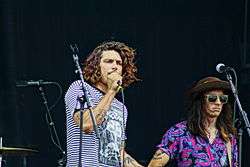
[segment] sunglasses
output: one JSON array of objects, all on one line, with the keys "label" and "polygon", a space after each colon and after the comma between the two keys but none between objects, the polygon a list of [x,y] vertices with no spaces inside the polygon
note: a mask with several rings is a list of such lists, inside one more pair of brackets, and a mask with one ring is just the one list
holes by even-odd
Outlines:
[{"label": "sunglasses", "polygon": [[217,101],[218,97],[219,99],[222,104],[226,104],[228,101],[228,95],[215,95],[209,94],[205,96],[207,101],[208,102],[212,103]]}]

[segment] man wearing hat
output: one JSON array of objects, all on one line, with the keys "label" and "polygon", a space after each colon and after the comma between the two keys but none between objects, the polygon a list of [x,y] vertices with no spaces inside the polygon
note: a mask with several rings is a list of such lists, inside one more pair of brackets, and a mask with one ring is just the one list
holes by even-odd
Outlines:
[{"label": "man wearing hat", "polygon": [[170,161],[174,161],[177,165],[182,167],[191,166],[208,166],[210,167],[227,166],[233,167],[238,166],[238,153],[235,134],[237,133],[233,125],[231,105],[228,103],[230,92],[231,92],[229,83],[218,78],[214,77],[206,77],[197,82],[188,92],[187,95],[188,102],[186,106],[187,114],[186,121],[178,123],[171,127],[164,135],[161,142],[157,147],[158,148],[149,165],[149,167],[163,167]]}]

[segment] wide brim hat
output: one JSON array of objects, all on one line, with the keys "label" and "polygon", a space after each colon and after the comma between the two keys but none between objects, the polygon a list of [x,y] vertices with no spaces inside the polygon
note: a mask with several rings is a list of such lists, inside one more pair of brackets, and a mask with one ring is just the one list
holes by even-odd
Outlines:
[{"label": "wide brim hat", "polygon": [[202,94],[208,91],[215,90],[222,90],[229,93],[231,92],[231,90],[229,82],[225,81],[222,80],[216,77],[205,77],[194,84],[194,85],[187,93],[188,98],[196,98],[197,96]]}]

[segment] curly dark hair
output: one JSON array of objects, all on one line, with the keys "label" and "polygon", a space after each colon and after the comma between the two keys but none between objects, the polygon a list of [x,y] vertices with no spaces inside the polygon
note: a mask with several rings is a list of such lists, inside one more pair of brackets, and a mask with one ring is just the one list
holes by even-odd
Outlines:
[{"label": "curly dark hair", "polygon": [[134,49],[121,42],[109,41],[110,42],[105,42],[96,47],[86,60],[84,63],[83,73],[85,80],[93,84],[96,84],[101,78],[101,73],[99,63],[100,65],[101,56],[103,52],[103,51],[112,50],[118,52],[121,57],[122,61],[122,78],[123,76],[122,86],[125,87],[129,86],[132,83],[139,80],[136,76],[137,70],[137,68],[133,62],[135,57],[136,53]]},{"label": "curly dark hair", "polygon": [[[190,132],[194,135],[199,135],[205,138],[207,137],[205,129],[204,121],[205,119],[205,114],[203,111],[203,106],[205,102],[204,95],[207,91],[202,93],[201,93],[187,103],[186,108],[188,112],[187,121],[187,127]],[[225,103],[227,104],[224,104],[221,112],[216,122],[216,127],[224,141],[228,142],[230,138],[230,134],[235,135],[236,135],[236,130],[233,126],[232,113],[232,109],[230,103]]]}]

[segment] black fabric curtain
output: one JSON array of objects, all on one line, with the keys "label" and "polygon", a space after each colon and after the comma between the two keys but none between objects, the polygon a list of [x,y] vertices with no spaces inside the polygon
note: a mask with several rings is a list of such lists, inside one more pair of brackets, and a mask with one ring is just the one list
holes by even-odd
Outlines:
[{"label": "black fabric curtain", "polygon": [[[74,0],[76,1],[58,0],[51,1],[47,0],[3,0],[1,4],[1,68],[0,72],[1,76],[0,135],[4,137],[5,146],[16,146],[36,149],[40,152],[35,156],[29,157],[28,166],[55,166],[59,157],[59,152],[52,144],[45,118],[45,110],[37,87],[17,88],[15,82],[21,80],[45,80],[58,82],[65,93],[70,83],[79,78],[74,72],[75,68],[72,58],[72,54],[69,48],[69,44],[74,43],[78,44],[80,52],[79,56],[83,61],[96,45],[106,40],[117,40],[126,43],[137,50],[137,64],[139,68],[139,77],[143,80],[134,84],[125,90],[125,98],[129,113],[127,133],[128,138],[127,143],[128,151],[137,159],[146,165],[152,156],[164,133],[169,127],[184,118],[184,91],[196,80],[207,75],[216,75],[225,80],[225,76],[216,73],[215,68],[216,64],[221,62],[235,68],[238,73],[240,85],[239,89],[244,108],[247,112],[250,108],[249,93],[249,68],[245,67],[242,62],[243,17],[244,1],[223,0],[201,1],[168,1],[164,0],[122,1]],[[52,114],[64,149],[66,148],[65,119],[64,103],[62,98],[57,106],[53,109]],[[45,92],[51,105],[59,95],[57,87],[47,86]],[[250,162],[247,157],[250,139],[245,136],[244,141],[243,164],[248,167]],[[7,157],[8,163],[21,163],[19,159],[14,160]]]}]

